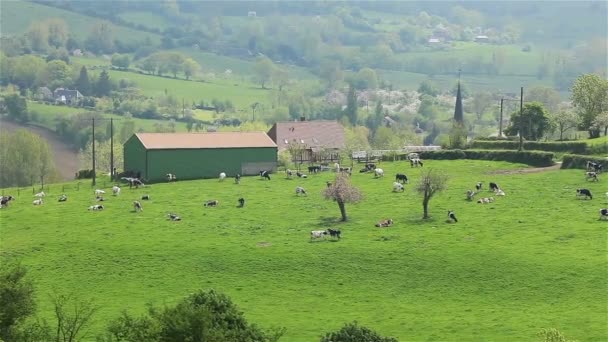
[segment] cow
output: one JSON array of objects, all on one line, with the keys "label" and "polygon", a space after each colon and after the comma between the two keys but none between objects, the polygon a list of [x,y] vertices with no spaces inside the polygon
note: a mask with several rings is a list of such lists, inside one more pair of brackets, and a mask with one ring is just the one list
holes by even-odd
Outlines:
[{"label": "cow", "polygon": [[13,198],[15,197],[8,195],[10,196],[1,196],[0,199],[0,208],[5,207],[7,207],[9,202],[15,199]]},{"label": "cow", "polygon": [[240,184],[241,176],[240,174],[236,174],[235,179],[235,184]]},{"label": "cow", "polygon": [[138,188],[140,186],[144,186],[144,184],[141,180],[137,178],[127,177],[121,177],[121,179],[129,183],[129,188],[133,188],[134,187]]},{"label": "cow", "polygon": [[330,237],[340,239],[341,237],[341,231],[337,229],[333,230],[335,229],[328,228],[327,231],[328,234],[329,232]]},{"label": "cow", "polygon": [[67,201],[67,196],[64,194],[63,194],[59,197],[58,202],[63,202]]},{"label": "cow", "polygon": [[309,166],[308,168],[308,172],[311,173],[318,173],[321,169],[321,167],[319,166]]},{"label": "cow", "polygon": [[341,173],[345,173],[349,175],[353,174],[352,173],[352,171],[351,167],[340,167],[340,171]]},{"label": "cow", "polygon": [[105,192],[105,191],[100,189],[96,189],[95,191],[95,195],[98,196],[106,193]]},{"label": "cow", "polygon": [[298,171],[296,173],[297,177],[302,178],[307,178],[307,175],[302,173]]},{"label": "cow", "polygon": [[477,182],[475,186],[477,192],[481,191],[482,189],[482,187],[483,183],[481,182]]},{"label": "cow", "polygon": [[577,197],[580,196],[585,196],[585,199],[590,198],[588,199],[592,199],[592,193],[587,189],[576,189]]},{"label": "cow", "polygon": [[600,220],[607,219],[608,219],[608,208],[604,208],[600,209]]},{"label": "cow", "polygon": [[141,198],[141,200],[150,200],[150,196],[148,195],[143,195]]},{"label": "cow", "polygon": [[404,174],[397,173],[395,179],[398,182],[405,183],[409,183],[408,177]]},{"label": "cow", "polygon": [[287,179],[292,179],[293,173],[294,173],[291,169],[287,169],[286,171]]},{"label": "cow", "polygon": [[210,200],[204,203],[205,208],[206,207],[215,207],[219,205],[219,201],[217,200]]},{"label": "cow", "polygon": [[327,231],[323,230],[313,230],[315,231],[311,231],[310,235],[311,239],[311,241],[319,238],[323,238],[328,234]]},{"label": "cow", "polygon": [[245,199],[243,198],[239,198],[238,200],[239,204],[238,207],[240,208],[244,207],[245,201]]},{"label": "cow", "polygon": [[270,177],[270,172],[268,171],[260,171],[260,178],[261,176],[263,180],[264,178],[268,180],[272,179]]},{"label": "cow", "polygon": [[226,174],[225,172],[221,172],[219,175],[219,181],[224,181],[225,177],[226,179]]},{"label": "cow", "polygon": [[365,168],[363,168],[359,170],[359,173],[365,173],[369,172],[369,169]]},{"label": "cow", "polygon": [[454,212],[450,210],[448,212],[448,218],[450,221],[455,223],[459,221],[457,219]]},{"label": "cow", "polygon": [[489,190],[493,192],[495,192],[500,189],[498,185],[496,183],[492,182],[490,182],[489,185]]},{"label": "cow", "polygon": [[466,199],[470,201],[471,201],[476,194],[477,193],[469,189],[468,191],[467,189],[466,195]]},{"label": "cow", "polygon": [[404,187],[402,183],[396,182],[394,182],[393,185],[393,192],[402,192],[404,191]]},{"label": "cow", "polygon": [[376,178],[381,177],[385,176],[384,175],[384,173],[383,169],[379,168],[376,168],[374,171],[375,176]]},{"label": "cow", "polygon": [[504,196],[506,195],[504,191],[500,189],[498,189],[495,194],[497,196]]},{"label": "cow", "polygon": [[417,153],[411,152],[413,153],[409,153],[406,158],[408,159],[406,160],[419,159],[419,154]]},{"label": "cow", "polygon": [[585,178],[586,180],[597,181],[595,182],[599,181],[597,172],[591,171],[589,171],[585,173]]},{"label": "cow", "polygon": [[393,220],[391,219],[385,219],[375,224],[376,227],[389,227],[393,225]]},{"label": "cow", "polygon": [[95,205],[89,206],[88,210],[99,211],[100,211],[104,209],[104,206],[99,204],[97,205]]},{"label": "cow", "polygon": [[374,163],[367,163],[366,162],[365,167],[367,171],[371,171],[375,169],[376,169],[376,164]]},{"label": "cow", "polygon": [[175,221],[181,221],[181,219],[178,215],[171,213],[169,213],[168,216],[170,220]]},{"label": "cow", "polygon": [[166,176],[166,178],[168,182],[175,181],[176,179],[176,175],[171,173],[167,173]]},{"label": "cow", "polygon": [[103,201],[106,199],[102,198],[104,197],[99,195],[97,196],[96,197],[96,201]]},{"label": "cow", "polygon": [[41,198],[37,199],[33,201],[33,205],[41,205],[43,204],[43,200],[44,199]]},{"label": "cow", "polygon": [[490,198],[480,198],[477,202],[477,203],[482,204],[486,204],[494,202],[494,198],[492,197],[488,197]]},{"label": "cow", "polygon": [[412,167],[419,167],[417,166],[423,167],[423,162],[418,158],[413,158],[415,159],[410,159],[411,168]]},{"label": "cow", "polygon": [[40,192],[35,194],[34,196],[40,198],[45,197],[45,193],[42,191]]},{"label": "cow", "polygon": [[138,201],[134,201],[133,204],[135,213],[136,212],[144,211],[143,210],[141,203]]},{"label": "cow", "polygon": [[295,188],[296,195],[300,195],[301,194],[306,196],[307,195],[306,191],[303,187],[299,186]]},{"label": "cow", "polygon": [[112,192],[114,196],[118,196],[120,194],[121,190],[121,188],[116,185],[112,187]]},{"label": "cow", "polygon": [[587,170],[587,171],[591,171],[599,173],[602,171],[603,167],[604,166],[600,163],[595,162],[591,161],[587,161],[587,166],[586,164]]}]

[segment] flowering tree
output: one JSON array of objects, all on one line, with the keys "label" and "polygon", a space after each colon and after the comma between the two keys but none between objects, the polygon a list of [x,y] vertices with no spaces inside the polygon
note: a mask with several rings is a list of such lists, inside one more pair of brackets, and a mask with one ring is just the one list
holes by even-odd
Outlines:
[{"label": "flowering tree", "polygon": [[423,196],[423,219],[429,219],[428,210],[428,205],[432,197],[438,192],[443,191],[446,187],[447,180],[447,176],[433,171],[432,169],[428,169],[422,173],[419,183],[416,189],[418,193]]},{"label": "flowering tree", "polygon": [[347,221],[347,216],[345,208],[345,203],[354,203],[358,202],[362,199],[362,195],[358,188],[354,187],[349,180],[348,176],[344,175],[338,174],[335,179],[334,183],[332,184],[324,190],[323,195],[326,199],[331,199],[337,202],[341,213],[341,221]]}]

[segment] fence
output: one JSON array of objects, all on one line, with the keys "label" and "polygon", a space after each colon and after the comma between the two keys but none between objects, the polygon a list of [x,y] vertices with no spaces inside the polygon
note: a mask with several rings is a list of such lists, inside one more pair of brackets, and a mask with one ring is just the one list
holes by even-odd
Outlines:
[{"label": "fence", "polygon": [[437,151],[441,150],[441,146],[436,146],[433,145],[429,146],[406,146],[402,149],[392,150],[383,150],[361,151],[354,151],[352,154],[352,159],[356,159],[358,160],[363,159],[367,160],[370,159],[381,158],[386,155],[403,155],[414,152],[416,153],[420,152]]},{"label": "fence", "polygon": [[89,190],[94,188],[97,189],[108,189],[115,185],[115,182],[103,181],[97,183],[97,185],[93,187],[89,182],[81,182],[65,184],[50,184],[42,186],[21,187],[13,188],[4,188],[0,189],[1,196],[10,195],[19,197],[22,194],[27,196],[30,192],[33,195],[39,192],[44,191],[46,195],[53,194],[62,194],[71,191]]}]

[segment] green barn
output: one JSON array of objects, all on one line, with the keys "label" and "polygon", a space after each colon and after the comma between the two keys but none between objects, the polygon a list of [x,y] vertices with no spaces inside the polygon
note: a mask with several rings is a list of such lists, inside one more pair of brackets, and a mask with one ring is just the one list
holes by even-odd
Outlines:
[{"label": "green barn", "polygon": [[124,143],[124,170],[140,174],[142,178],[149,182],[154,182],[165,180],[168,173],[174,174],[179,179],[215,178],[223,171],[229,176],[240,175],[254,175],[263,170],[276,170],[277,162],[277,146],[265,132],[212,132],[210,133],[136,133]]}]

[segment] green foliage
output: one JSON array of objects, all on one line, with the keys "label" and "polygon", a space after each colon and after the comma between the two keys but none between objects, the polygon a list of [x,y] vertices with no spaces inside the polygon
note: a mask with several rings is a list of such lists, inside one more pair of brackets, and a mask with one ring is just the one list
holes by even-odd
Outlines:
[{"label": "green foliage", "polygon": [[187,80],[188,79],[193,76],[200,72],[201,67],[200,66],[196,61],[191,58],[186,58],[183,62],[182,68],[185,76]]},{"label": "green foliage", "polygon": [[129,55],[125,54],[121,55],[122,54],[116,54],[116,53],[112,55],[111,60],[111,64],[116,67],[122,69],[126,69],[128,68],[131,61]]},{"label": "green foliage", "polygon": [[26,100],[18,94],[12,94],[4,96],[4,104],[8,113],[8,117],[13,120],[25,123],[29,121],[29,119]]},{"label": "green foliage", "polygon": [[525,103],[523,107],[523,112],[522,114],[518,111],[511,114],[510,126],[504,131],[508,135],[516,135],[519,131],[521,125],[522,131],[521,133],[526,140],[537,140],[543,137],[550,129],[550,123],[548,115],[542,103],[536,102]]},{"label": "green foliage", "polygon": [[585,155],[567,154],[563,156],[561,167],[563,169],[574,169],[572,168],[581,169],[586,169],[587,162],[590,161],[602,164],[605,170],[608,169],[608,159],[605,157],[596,157]]},{"label": "green foliage", "polygon": [[95,85],[95,95],[99,97],[108,96],[109,96],[112,89],[112,83],[111,83],[108,71],[104,69],[100,74]]},{"label": "green foliage", "polygon": [[55,175],[55,169],[51,153],[46,140],[26,130],[16,130],[18,131],[4,133],[0,135],[0,159],[2,162],[0,177],[0,186],[4,187],[11,186],[20,186],[31,185],[36,181],[51,178]]},{"label": "green foliage", "polygon": [[358,325],[356,321],[346,324],[338,331],[330,333],[326,333],[324,337],[321,338],[320,342],[389,342],[397,342],[397,339],[389,337],[382,337],[376,332],[366,327]]},{"label": "green foliage", "polygon": [[96,53],[112,53],[114,50],[114,30],[110,22],[104,21],[97,21],[93,26],[90,31],[88,36],[86,42],[87,49]]},{"label": "green foliage", "polygon": [[538,334],[540,341],[545,342],[575,342],[575,341],[567,339],[560,331],[554,328],[550,328],[552,329],[542,329]]},{"label": "green foliage", "polygon": [[422,82],[418,88],[418,93],[428,95],[434,97],[438,95],[439,94],[439,90],[434,82],[428,79]]},{"label": "green foliage", "polygon": [[590,138],[594,138],[599,137],[600,129],[594,126],[593,122],[599,114],[608,109],[608,80],[597,75],[593,74],[586,74],[578,77],[572,86],[571,92],[571,99],[575,109],[577,110],[582,119],[581,129],[588,130]]},{"label": "green foliage", "polygon": [[356,125],[358,118],[358,110],[357,97],[355,89],[351,84],[347,96],[347,105],[345,109],[345,114],[352,126]]},{"label": "green foliage", "polygon": [[275,67],[271,60],[267,57],[259,57],[256,61],[254,68],[254,81],[260,84],[262,89],[266,89],[265,85],[271,81]]},{"label": "green foliage", "polygon": [[[575,141],[569,142],[546,142],[524,141],[524,150],[531,150],[556,152],[585,153],[588,147],[587,143]],[[498,141],[474,140],[469,145],[469,147],[474,149],[507,150],[513,150],[517,149],[519,145],[519,141]]]},{"label": "green foliage", "polygon": [[75,87],[79,92],[85,96],[87,96],[91,95],[91,84],[88,76],[88,72],[86,66],[82,66],[80,72],[79,71],[79,76],[75,83]]},{"label": "green foliage", "polygon": [[457,149],[464,148],[466,144],[467,140],[467,132],[466,127],[462,124],[455,121],[450,132],[449,139],[449,146],[453,149]]},{"label": "green foliage", "polygon": [[27,270],[19,264],[10,263],[5,258],[0,265],[0,339],[8,341],[12,341],[18,327],[29,316],[35,313],[36,307],[33,284],[30,279],[26,278]]},{"label": "green foliage", "polygon": [[430,151],[420,153],[420,158],[425,159],[449,160],[460,159],[484,160],[501,161],[506,161],[516,163],[521,163],[533,166],[542,167],[553,165],[553,158],[554,154],[549,152],[527,151],[522,152],[507,150],[457,150],[452,150]]}]

